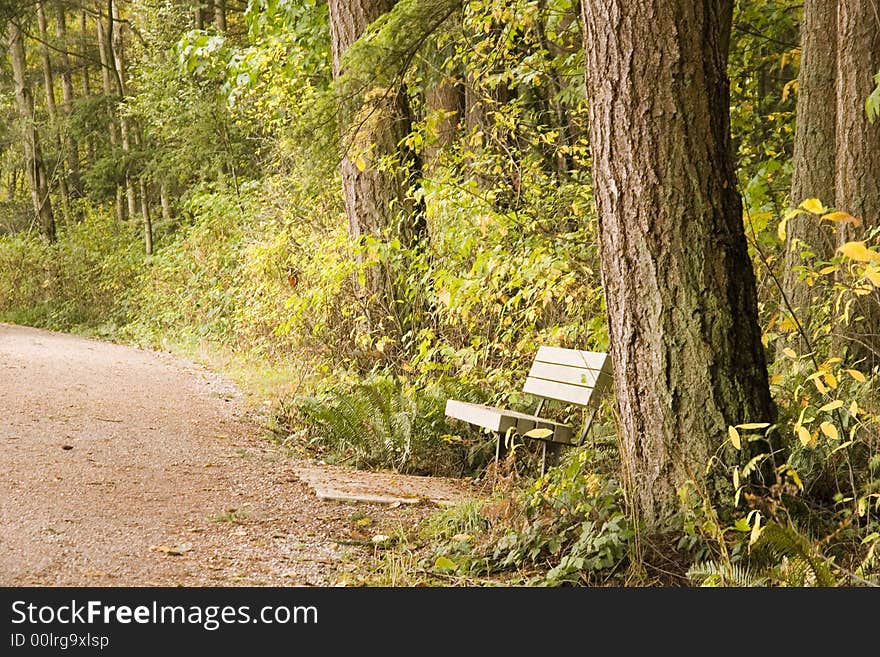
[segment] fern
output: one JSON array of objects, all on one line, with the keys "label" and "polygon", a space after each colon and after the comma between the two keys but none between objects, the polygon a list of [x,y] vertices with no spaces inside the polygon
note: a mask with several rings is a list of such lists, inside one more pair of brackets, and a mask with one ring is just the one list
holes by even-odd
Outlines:
[{"label": "fern", "polygon": [[310,442],[324,445],[336,459],[367,468],[391,468],[400,472],[451,474],[461,474],[468,459],[463,445],[455,446],[440,439],[441,435],[452,433],[445,421],[444,407],[447,397],[465,398],[474,397],[449,382],[426,389],[410,386],[400,379],[386,375],[374,375],[364,381],[337,385],[320,395],[296,397],[294,404],[299,421],[311,438]]},{"label": "fern", "polygon": [[712,560],[701,562],[692,566],[686,574],[692,583],[706,587],[755,587],[766,586],[770,583],[767,578],[753,573],[748,567],[738,563],[728,564]]},{"label": "fern", "polygon": [[752,562],[766,564],[772,571],[779,582],[791,586],[809,586],[832,587],[839,583],[832,573],[828,559],[822,555],[810,540],[804,536],[791,524],[784,526],[771,521],[764,528],[752,551]]}]

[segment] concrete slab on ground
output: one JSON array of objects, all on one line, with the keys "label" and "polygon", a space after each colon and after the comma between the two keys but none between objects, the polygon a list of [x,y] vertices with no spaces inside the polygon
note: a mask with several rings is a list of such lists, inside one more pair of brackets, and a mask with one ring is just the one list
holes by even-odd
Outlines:
[{"label": "concrete slab on ground", "polygon": [[389,504],[412,504],[431,503],[443,506],[449,506],[479,497],[479,488],[469,479],[465,479],[404,475],[395,473],[362,471],[338,466],[316,463],[301,463],[294,466],[295,475],[312,489],[318,498],[332,500]]}]

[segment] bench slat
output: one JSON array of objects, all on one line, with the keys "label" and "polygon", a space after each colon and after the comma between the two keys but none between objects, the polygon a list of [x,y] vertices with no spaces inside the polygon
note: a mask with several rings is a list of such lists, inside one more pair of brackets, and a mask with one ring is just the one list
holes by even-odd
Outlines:
[{"label": "bench slat", "polygon": [[594,370],[581,367],[567,366],[535,361],[532,366],[528,374],[528,378],[544,379],[542,380],[552,381],[589,388],[594,388],[599,376],[605,374],[600,370]]},{"label": "bench slat", "polygon": [[535,361],[554,364],[588,368],[594,370],[603,370],[609,374],[613,373],[609,355],[605,353],[569,349],[554,347],[540,346]]},{"label": "bench slat", "polygon": [[593,388],[583,386],[551,381],[529,377],[526,381],[522,391],[535,395],[546,398],[582,405],[587,405],[593,392]]},{"label": "bench slat", "polygon": [[544,428],[552,430],[553,434],[545,439],[550,442],[571,443],[573,438],[573,430],[571,426],[543,418],[514,411],[486,406],[452,399],[447,399],[445,413],[449,417],[467,422],[487,429],[494,432],[504,434],[510,427],[516,427],[517,432],[521,435],[534,428]]}]

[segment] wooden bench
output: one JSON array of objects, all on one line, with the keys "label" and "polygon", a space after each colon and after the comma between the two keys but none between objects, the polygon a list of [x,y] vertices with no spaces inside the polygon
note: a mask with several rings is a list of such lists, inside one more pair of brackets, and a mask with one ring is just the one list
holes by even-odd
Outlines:
[{"label": "wooden bench", "polygon": [[[580,445],[590,430],[601,396],[610,385],[612,375],[610,356],[606,353],[540,346],[522,389],[540,399],[533,415],[451,399],[446,401],[445,415],[496,432],[496,459],[500,459],[506,450],[505,439],[511,434],[543,441],[541,472],[543,476],[547,464],[548,448],[554,461],[562,445]],[[539,416],[547,399],[591,407],[591,413],[576,438],[572,426],[544,418]]]}]

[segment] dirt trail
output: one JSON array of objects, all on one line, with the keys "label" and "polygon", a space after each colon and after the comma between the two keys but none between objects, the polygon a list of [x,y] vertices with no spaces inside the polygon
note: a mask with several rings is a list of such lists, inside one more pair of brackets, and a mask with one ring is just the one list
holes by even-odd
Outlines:
[{"label": "dirt trail", "polygon": [[[423,506],[394,507],[321,501],[294,475],[295,462],[281,456],[260,434],[258,426],[245,415],[243,401],[233,387],[197,366],[168,355],[83,339],[75,336],[0,324],[0,585],[92,585],[129,586],[156,585],[330,585],[353,577],[345,573],[366,560],[373,548],[348,545],[361,529],[369,534],[390,533],[398,524],[410,525],[429,511]],[[364,514],[374,521],[368,528],[354,521]]]}]

